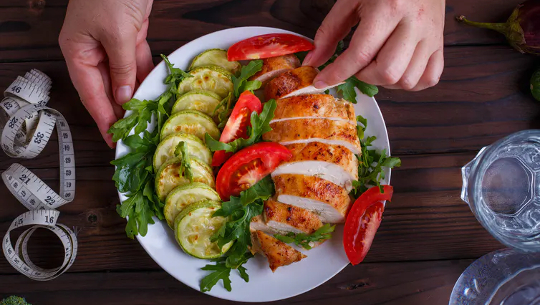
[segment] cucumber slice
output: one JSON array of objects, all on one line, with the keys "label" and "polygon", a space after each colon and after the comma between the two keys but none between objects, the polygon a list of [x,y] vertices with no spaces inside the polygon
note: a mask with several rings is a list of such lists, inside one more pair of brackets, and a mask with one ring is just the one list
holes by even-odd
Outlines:
[{"label": "cucumber slice", "polygon": [[186,142],[188,148],[188,152],[190,156],[210,165],[212,160],[212,155],[210,151],[198,137],[184,133],[175,133],[164,138],[157,146],[153,159],[153,165],[155,172],[159,169],[163,163],[175,157],[174,152],[178,144],[182,141]]},{"label": "cucumber slice", "polygon": [[196,202],[207,199],[209,200],[220,201],[220,197],[216,191],[208,185],[198,182],[194,182],[188,184],[182,185],[175,188],[167,195],[164,208],[164,214],[167,222],[170,227],[173,228],[174,221],[177,215],[185,209],[188,206]]},{"label": "cucumber slice", "polygon": [[185,209],[176,217],[174,225],[176,239],[179,244],[186,253],[195,257],[203,259],[211,259],[219,257],[228,250],[232,246],[233,242],[224,245],[222,249],[219,248],[216,242],[211,242],[209,238],[223,226],[227,218],[221,217],[212,217],[213,213],[220,208],[220,203],[216,201],[205,200],[192,205]]},{"label": "cucumber slice", "polygon": [[232,93],[234,87],[231,78],[231,73],[224,69],[218,66],[211,65],[207,66],[198,67],[189,72],[193,77],[183,79],[178,86],[178,94],[183,94],[189,91],[200,89],[214,92],[219,95],[221,99],[225,98],[231,91]]},{"label": "cucumber slice", "polygon": [[[216,107],[217,107],[221,100],[220,96],[215,93],[210,91],[200,90],[194,90],[186,93],[179,97],[175,103],[172,109],[172,114],[176,113],[183,110],[196,110],[201,112],[211,117],[214,115],[214,111]],[[218,114],[222,111],[223,107],[219,107],[221,108],[217,111],[216,110],[214,121]]]},{"label": "cucumber slice", "polygon": [[201,53],[194,58],[189,68],[191,70],[198,67],[210,65],[215,65],[221,67],[226,70],[233,74],[235,74],[240,70],[241,66],[239,62],[235,61],[228,61],[227,56],[227,51],[220,49],[210,49]]},{"label": "cucumber slice", "polygon": [[197,110],[184,110],[174,114],[165,122],[161,131],[161,139],[163,139],[169,135],[180,132],[195,135],[204,142],[206,132],[215,139],[219,139],[221,134],[215,122],[208,116]]},{"label": "cucumber slice", "polygon": [[[177,157],[166,162],[162,165],[157,173],[155,180],[155,190],[160,200],[164,201],[167,195],[176,187],[190,183],[188,179],[180,175],[179,171],[181,166],[181,158]],[[193,182],[198,182],[206,184],[211,187],[215,187],[215,182],[212,170],[208,165],[197,159],[190,159],[190,163],[193,176]]]}]

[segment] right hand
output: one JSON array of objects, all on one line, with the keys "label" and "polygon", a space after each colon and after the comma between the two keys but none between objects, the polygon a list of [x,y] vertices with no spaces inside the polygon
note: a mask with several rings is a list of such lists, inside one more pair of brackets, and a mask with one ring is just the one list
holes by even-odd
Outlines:
[{"label": "right hand", "polygon": [[152,5],[152,0],[70,0],[68,6],[65,20],[59,38],[59,43],[67,65],[71,79],[84,105],[97,124],[101,134],[110,147],[114,147],[111,135],[106,132],[117,120],[123,117],[123,110],[120,106],[130,100],[136,87],[137,82],[141,82],[153,68],[152,55],[146,39],[148,27],[148,18]]}]

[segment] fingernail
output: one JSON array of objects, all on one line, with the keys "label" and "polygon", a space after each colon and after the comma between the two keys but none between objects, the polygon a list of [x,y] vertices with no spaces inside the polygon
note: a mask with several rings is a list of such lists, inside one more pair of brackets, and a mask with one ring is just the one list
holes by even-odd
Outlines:
[{"label": "fingernail", "polygon": [[304,61],[302,63],[303,66],[305,66],[309,65],[310,61],[313,56],[313,53],[311,52],[309,53],[308,53],[304,59]]},{"label": "fingernail", "polygon": [[115,97],[118,104],[122,104],[121,105],[127,102],[131,99],[132,95],[132,90],[130,86],[126,85],[127,86],[122,86],[118,88],[117,88]]},{"label": "fingernail", "polygon": [[329,86],[323,81],[317,81],[314,83],[314,87],[318,89],[324,88]]}]

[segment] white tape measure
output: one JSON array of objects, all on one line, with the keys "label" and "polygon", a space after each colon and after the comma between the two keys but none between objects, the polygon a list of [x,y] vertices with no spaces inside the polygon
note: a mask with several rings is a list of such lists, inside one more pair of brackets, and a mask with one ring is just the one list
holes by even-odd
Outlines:
[{"label": "white tape measure", "polygon": [[[54,191],[28,169],[16,162],[1,174],[3,180],[9,190],[29,211],[16,218],[12,223],[3,239],[2,246],[4,254],[10,264],[19,271],[31,279],[43,281],[52,279],[60,275],[70,267],[75,259],[77,251],[77,240],[74,232],[64,225],[57,223],[59,213],[55,209],[73,200],[75,193],[75,160],[71,133],[66,120],[58,111],[45,106],[49,100],[49,91],[51,87],[51,80],[48,76],[37,70],[32,70],[23,77],[19,77],[8,87],[4,93],[5,98],[0,103],[0,107],[4,112],[0,118],[0,129],[3,125],[0,141],[2,148],[7,155],[14,158],[33,158],[40,154],[49,140],[56,125],[59,145],[60,165],[60,195]],[[29,238],[37,228],[48,229],[57,235],[64,247],[65,252],[64,261],[60,267],[52,269],[43,269],[33,264],[28,255],[27,246]],[[30,226],[17,240],[14,248],[11,242],[10,235],[11,231],[22,226]]]}]

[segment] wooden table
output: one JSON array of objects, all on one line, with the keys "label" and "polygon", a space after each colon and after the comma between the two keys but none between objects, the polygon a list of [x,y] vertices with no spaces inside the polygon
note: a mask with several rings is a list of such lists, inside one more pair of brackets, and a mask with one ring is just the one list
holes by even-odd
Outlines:
[{"label": "wooden table", "polygon": [[[523,55],[507,46],[503,37],[495,33],[463,26],[454,21],[454,17],[460,13],[477,20],[504,21],[519,0],[449,0],[446,7],[445,48],[446,67],[440,83],[435,88],[415,93],[382,89],[376,97],[386,121],[393,154],[401,157],[403,166],[393,172],[392,180],[395,190],[394,200],[388,207],[372,248],[363,264],[346,268],[331,280],[309,292],[277,304],[318,304],[446,304],[456,279],[473,260],[502,246],[481,227],[460,197],[461,180],[460,167],[472,159],[480,148],[515,131],[540,127],[540,104],[530,97],[528,80],[534,68],[540,66],[538,57]],[[81,104],[69,78],[57,41],[68,0],[1,0],[0,5],[0,91],[17,76],[35,67],[51,76],[54,82],[49,105],[63,113],[71,125],[76,153],[77,171],[77,194],[74,202],[60,208],[62,223],[80,228],[78,257],[68,273],[50,282],[35,282],[17,273],[4,258],[0,259],[0,299],[12,294],[24,296],[34,305],[59,304],[224,304],[229,302],[213,298],[185,286],[160,269],[136,241],[127,238],[124,231],[125,221],[116,214],[118,196],[111,178],[114,168],[109,164],[115,153],[104,144],[94,123]],[[150,19],[149,40],[154,55],[167,54],[191,40],[214,31],[232,27],[257,25],[284,28],[312,37],[333,1],[273,0],[264,1],[244,0],[228,1],[206,0],[156,0]],[[38,158],[20,161],[57,190],[59,176],[56,137]],[[30,243],[31,257],[41,266],[57,266],[60,249],[49,234],[42,233]],[[0,189],[0,236],[4,234],[13,219],[26,210],[2,185]],[[15,161],[1,154],[0,169],[4,170]]]}]

